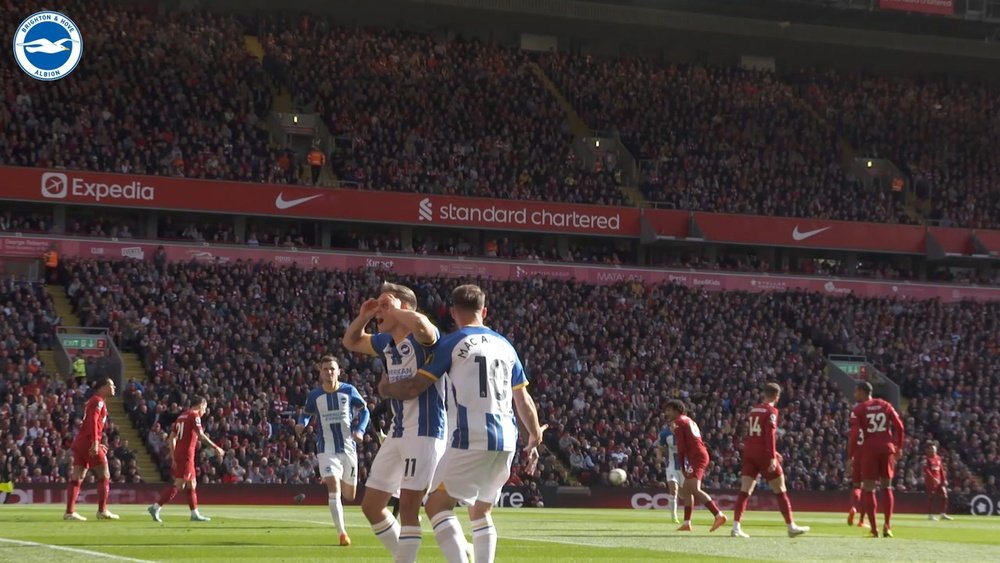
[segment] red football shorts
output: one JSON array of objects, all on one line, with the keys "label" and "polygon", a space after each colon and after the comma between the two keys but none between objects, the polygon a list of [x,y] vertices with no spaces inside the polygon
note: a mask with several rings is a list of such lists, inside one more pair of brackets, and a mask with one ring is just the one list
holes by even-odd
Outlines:
[{"label": "red football shorts", "polygon": [[194,460],[186,457],[180,458],[175,457],[173,461],[172,472],[172,477],[175,479],[179,479],[187,481],[193,481],[195,478],[195,469]]},{"label": "red football shorts", "polygon": [[947,490],[945,486],[941,483],[936,484],[932,482],[925,482],[925,488],[929,496],[940,496],[947,497]]},{"label": "red football shorts", "polygon": [[895,464],[895,458],[893,453],[889,452],[870,452],[862,455],[861,470],[863,480],[870,481],[881,479],[892,479],[894,476]]},{"label": "red football shorts", "polygon": [[108,463],[105,451],[103,447],[99,447],[97,456],[91,453],[91,445],[84,444],[80,445],[74,444],[72,448],[74,466],[80,466],[88,470],[95,467],[107,466]]},{"label": "red football shorts", "polygon": [[771,459],[766,453],[756,452],[744,452],[742,459],[742,476],[748,477],[756,479],[758,475],[762,475],[768,481],[773,480],[783,475],[782,462],[782,457],[778,454],[778,463],[776,469],[772,472],[769,468]]},{"label": "red football shorts", "polygon": [[685,479],[696,479],[694,480],[702,481],[709,465],[709,458],[697,459],[688,459],[687,464],[683,472]]},{"label": "red football shorts", "polygon": [[852,484],[860,484],[862,481],[862,467],[861,454],[859,453],[851,460],[851,480]]}]

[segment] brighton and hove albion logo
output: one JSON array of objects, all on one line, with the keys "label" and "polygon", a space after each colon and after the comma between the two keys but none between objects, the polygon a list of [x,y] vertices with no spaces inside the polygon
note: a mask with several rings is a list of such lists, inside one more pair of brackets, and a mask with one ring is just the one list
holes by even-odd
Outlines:
[{"label": "brighton and hove albion logo", "polygon": [[73,72],[81,60],[83,52],[83,43],[82,36],[76,24],[62,13],[51,11],[42,11],[29,16],[18,27],[13,38],[13,51],[15,59],[22,70],[33,78],[44,81],[52,81],[61,79]]}]

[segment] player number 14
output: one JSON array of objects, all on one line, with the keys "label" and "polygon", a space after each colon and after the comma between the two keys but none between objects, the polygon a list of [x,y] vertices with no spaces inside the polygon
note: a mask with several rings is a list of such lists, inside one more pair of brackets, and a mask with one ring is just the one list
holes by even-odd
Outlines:
[{"label": "player number 14", "polygon": [[755,416],[750,418],[750,422],[749,433],[752,436],[758,436],[762,435],[762,428],[758,417]]}]

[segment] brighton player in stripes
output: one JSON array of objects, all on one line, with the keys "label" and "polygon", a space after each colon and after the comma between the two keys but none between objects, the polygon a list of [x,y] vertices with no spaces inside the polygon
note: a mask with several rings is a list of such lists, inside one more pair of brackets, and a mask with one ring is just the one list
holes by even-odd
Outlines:
[{"label": "brighton player in stripes", "polygon": [[[392,425],[375,458],[366,481],[362,509],[376,536],[397,561],[415,561],[421,544],[420,508],[435,469],[445,449],[446,418],[443,381],[439,381],[425,389],[417,396],[403,400],[391,398],[390,403],[393,415]],[[379,300],[368,299],[345,333],[343,344],[348,350],[382,358],[388,382],[396,382],[413,378],[426,359],[427,348],[437,343],[440,334],[427,317],[417,311],[417,298],[413,291],[405,286],[387,283],[382,286]],[[400,522],[386,509],[386,505],[398,490]],[[372,335],[365,332],[365,328],[373,318],[379,331]]]},{"label": "brighton player in stripes", "polygon": [[466,540],[453,509],[457,502],[469,506],[475,559],[476,563],[494,562],[497,537],[491,514],[492,508],[508,478],[517,443],[518,429],[515,411],[528,433],[524,450],[529,460],[528,472],[533,472],[538,458],[537,448],[547,427],[539,425],[535,404],[526,389],[527,381],[522,365],[513,347],[503,336],[483,325],[487,312],[484,292],[476,285],[463,285],[453,291],[452,316],[460,329],[443,337],[432,353],[432,357],[415,378],[391,384],[384,377],[378,389],[382,395],[402,399],[417,396],[447,375],[448,410],[449,422],[454,423],[451,441],[434,475],[426,508],[438,543],[448,562],[467,563]]},{"label": "brighton player in stripes", "polygon": [[338,531],[341,546],[351,546],[351,541],[346,531],[342,499],[351,501],[355,499],[358,476],[357,446],[355,442],[361,442],[370,419],[370,413],[364,400],[354,386],[338,380],[341,372],[337,359],[327,354],[320,359],[319,368],[321,386],[311,391],[306,400],[304,410],[305,414],[296,429],[300,434],[305,426],[314,420],[318,428],[316,450],[319,471],[328,489],[328,503],[331,514]]}]

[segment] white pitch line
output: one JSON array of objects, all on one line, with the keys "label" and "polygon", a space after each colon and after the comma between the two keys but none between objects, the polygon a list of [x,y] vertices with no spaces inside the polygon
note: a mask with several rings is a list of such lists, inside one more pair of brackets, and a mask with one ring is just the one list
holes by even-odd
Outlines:
[{"label": "white pitch line", "polygon": [[27,547],[34,547],[66,552],[81,555],[95,556],[120,561],[128,561],[136,563],[155,563],[151,561],[132,558],[83,549],[73,548],[43,543],[3,538],[0,538],[0,542]]}]

